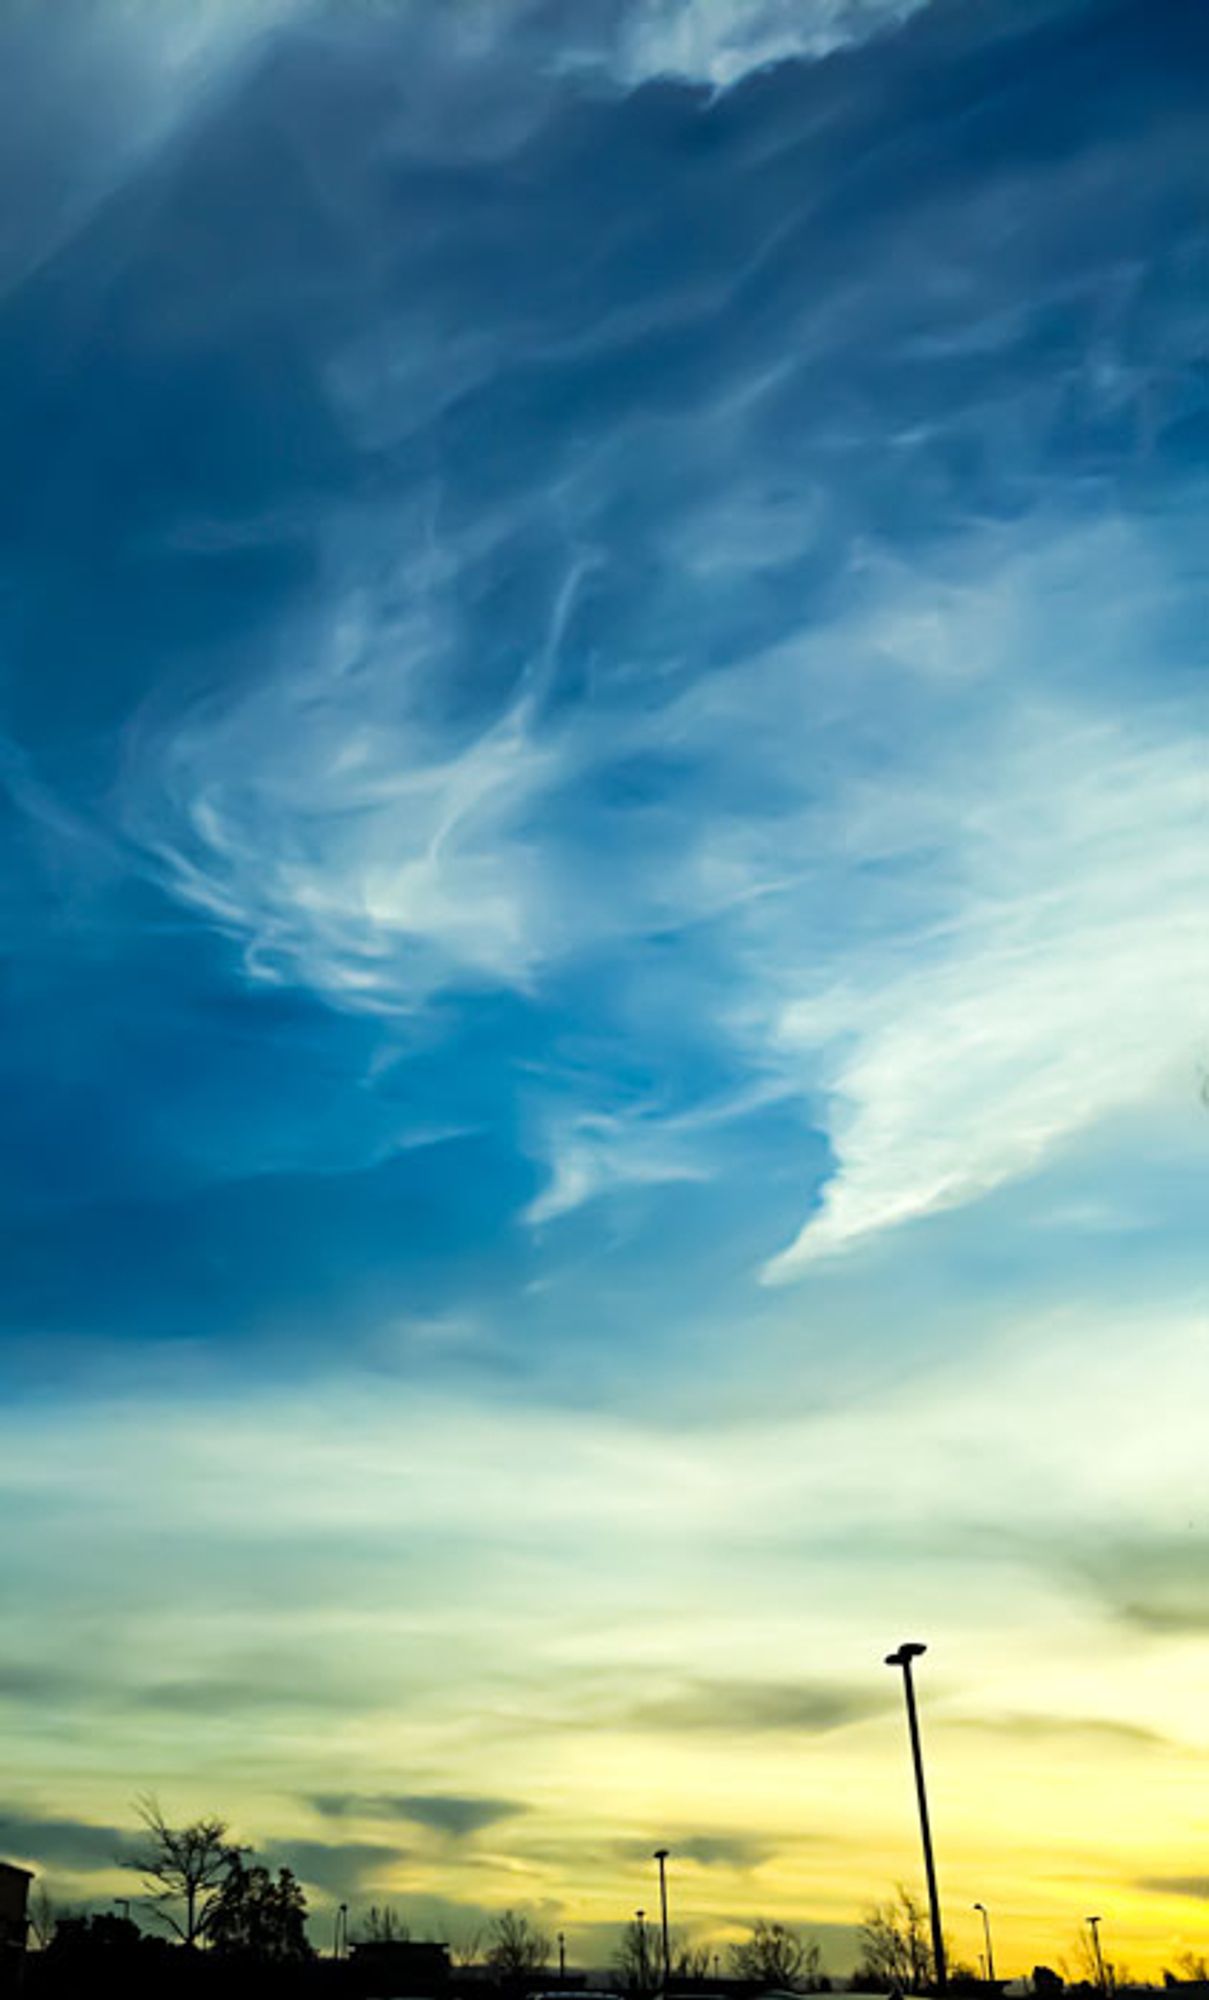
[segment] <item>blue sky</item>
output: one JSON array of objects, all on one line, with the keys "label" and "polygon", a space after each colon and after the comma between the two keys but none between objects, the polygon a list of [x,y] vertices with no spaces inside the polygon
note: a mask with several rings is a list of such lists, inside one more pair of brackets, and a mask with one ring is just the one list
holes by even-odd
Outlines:
[{"label": "blue sky", "polygon": [[[179,1813],[227,1805],[262,1842],[293,1838],[329,1889],[334,1823],[374,1891],[492,1908],[523,1895],[584,1933],[612,1919],[559,1859],[573,1833],[615,1903],[631,1837],[704,1841],[697,1923],[719,1927],[760,1903],[834,1927],[913,1865],[895,1731],[861,1678],[915,1621],[949,1654],[950,1812],[960,1822],[1011,1727],[1093,1768],[1057,1848],[1085,1853],[1112,1742],[1158,1855],[1103,1854],[1143,1957],[1178,1932],[1190,1840],[1146,1733],[1203,1756],[1184,1696],[1205,1664],[1204,1473],[1193,1418],[1204,1383],[1205,671],[1209,16],[1172,0],[496,0],[487,4],[16,5],[6,7],[0,370],[5,390],[0,729],[4,838],[3,1462],[16,1603],[0,1706],[21,1746],[10,1813],[36,1825],[122,1826],[131,1792],[156,1784]],[[827,1756],[871,1787],[862,1813],[803,1830],[775,1783],[782,1758]],[[384,1801],[437,1799],[437,1852],[381,1843]],[[517,1719],[560,1744],[542,1798],[518,1763]],[[991,1682],[1006,1647],[1034,1688],[1033,1737]],[[386,1686],[413,1688],[418,1740],[394,1717],[389,1782],[381,1774]],[[306,1704],[340,1715],[325,1768]],[[704,1713],[722,1740],[709,1786],[698,1761]],[[802,1887],[806,1835],[829,1857]]]}]

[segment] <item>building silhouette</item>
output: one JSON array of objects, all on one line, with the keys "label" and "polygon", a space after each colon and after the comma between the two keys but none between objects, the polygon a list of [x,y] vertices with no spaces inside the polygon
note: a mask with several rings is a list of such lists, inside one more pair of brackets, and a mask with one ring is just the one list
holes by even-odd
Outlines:
[{"label": "building silhouette", "polygon": [[0,1861],[0,1993],[14,1993],[20,1981],[28,1932],[28,1895],[32,1875],[28,1870]]}]

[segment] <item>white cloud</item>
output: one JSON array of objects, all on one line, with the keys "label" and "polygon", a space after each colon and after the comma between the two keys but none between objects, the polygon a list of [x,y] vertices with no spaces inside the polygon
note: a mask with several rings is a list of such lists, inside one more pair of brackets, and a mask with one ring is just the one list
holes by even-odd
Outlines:
[{"label": "white cloud", "polygon": [[817,1213],[767,1271],[773,1279],[794,1276],[811,1261],[901,1222],[964,1204],[1040,1166],[1061,1145],[1114,1113],[1193,1092],[1205,977],[1203,760],[1194,740],[1148,733],[1141,719],[1099,722],[1042,709],[1014,728],[1016,740],[989,752],[975,770],[935,773],[946,793],[939,816],[949,821],[946,862],[955,875],[948,914],[929,930],[863,951],[834,978],[781,1008],[774,1032],[785,1057],[802,1059],[827,1097],[827,1123],[837,1165]]},{"label": "white cloud", "polygon": [[[1087,529],[1035,524],[947,551],[945,574],[866,566],[858,608],[723,676],[706,676],[648,726],[697,767],[681,808],[702,802],[693,838],[661,853],[657,869],[682,922],[707,922],[726,945],[727,980],[688,990],[731,1060],[741,1055],[769,1089],[805,1095],[835,1154],[818,1209],[765,1273],[781,1281],[892,1227],[967,1204],[1050,1163],[1072,1141],[1122,1112],[1157,1110],[1197,1090],[1209,956],[1204,925],[1204,766],[1200,732],[1183,701],[1140,698],[1151,663],[1182,644],[1170,622],[1169,555],[1139,528],[1111,520]],[[578,1103],[547,1118],[543,1144],[553,1175],[528,1216],[546,1222],[617,1186],[707,1177],[724,1162],[700,1119],[646,1105],[601,1110]],[[614,877],[612,917],[620,935],[624,883]]]},{"label": "white cloud", "polygon": [[727,89],[755,70],[789,59],[817,60],[901,25],[929,0],[633,0],[623,15],[615,61],[622,79],[631,86],[661,75]]},{"label": "white cloud", "polygon": [[752,1087],[671,1115],[654,1103],[613,1112],[555,1109],[544,1121],[540,1151],[550,1168],[550,1180],[526,1210],[524,1219],[534,1226],[550,1222],[601,1195],[623,1188],[709,1180],[721,1168],[724,1158],[716,1137],[730,1124],[785,1093],[782,1085]]},{"label": "white cloud", "polygon": [[527,69],[530,92],[541,78],[585,70],[607,73],[628,90],[660,76],[726,89],[758,70],[786,60],[816,61],[901,26],[930,0],[579,0],[552,13],[537,0],[460,0],[457,8],[428,9],[421,0],[397,0],[398,17],[447,63],[496,66],[511,53]]},{"label": "white cloud", "polygon": [[[459,732],[434,718],[433,694],[456,656],[456,636],[422,579],[409,576],[339,612],[319,659],[136,739],[130,769],[131,822],[181,894],[242,940],[253,978],[300,981],[339,1006],[406,1015],[449,991],[485,984],[541,993],[557,965],[607,953],[619,977],[630,945],[648,931],[707,924],[726,947],[726,983],[702,987],[690,953],[673,966],[679,993],[728,1060],[749,1065],[752,1091],[805,1094],[826,1130],[836,1161],[818,1209],[766,1273],[783,1280],[890,1227],[964,1204],[1035,1170],[1097,1121],[1195,1087],[1199,994],[1203,989],[1203,763],[1183,706],[1138,701],[1137,673],[1154,645],[1165,570],[1140,532],[1115,524],[1062,535],[1031,528],[968,553],[957,582],[898,569],[864,571],[861,608],[723,676],[706,677],[671,704],[550,724],[539,699],[565,635],[568,583],[553,606],[548,644],[524,689],[496,719]],[[725,1164],[717,1106],[593,1103],[573,1082],[531,1112],[549,1179],[525,1219],[545,1224],[612,1189],[707,1178]],[[686,774],[653,811],[592,804],[591,783],[611,762],[672,744]],[[1086,660],[1125,696],[1119,716],[1067,665]],[[667,1006],[667,962],[649,992],[630,985],[636,1022]]]},{"label": "white cloud", "polygon": [[450,635],[421,592],[401,612],[352,594],[335,611],[317,661],[283,669],[230,701],[163,722],[146,716],[133,742],[127,776],[128,820],[140,841],[156,855],[176,893],[244,942],[248,972],[256,980],[300,982],[336,1004],[388,1014],[414,1011],[443,989],[485,983],[524,987],[553,947],[556,930],[540,854],[524,829],[542,793],[563,775],[557,748],[537,742],[524,695],[494,720],[460,732],[434,719],[432,696],[450,656]]},{"label": "white cloud", "polygon": [[632,1117],[587,1111],[552,1120],[544,1135],[542,1151],[550,1166],[550,1180],[525,1211],[523,1219],[535,1227],[562,1217],[603,1192],[614,1192],[625,1186],[655,1185],[707,1179],[709,1170],[680,1140],[672,1121],[653,1121],[651,1135],[645,1136],[640,1122]]}]

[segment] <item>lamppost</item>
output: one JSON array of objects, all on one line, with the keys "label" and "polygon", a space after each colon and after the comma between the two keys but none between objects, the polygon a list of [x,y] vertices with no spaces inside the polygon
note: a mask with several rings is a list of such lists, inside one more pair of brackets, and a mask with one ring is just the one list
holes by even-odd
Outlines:
[{"label": "lamppost", "polygon": [[333,1944],[333,1957],[338,1960],[348,1956],[348,1904],[342,1902],[338,1906],[335,1914]]},{"label": "lamppost", "polygon": [[935,1979],[938,1992],[943,1993],[947,1990],[947,1970],[930,1828],[921,1745],[912,1674],[912,1662],[927,1650],[922,1642],[903,1642],[897,1651],[886,1657],[885,1664],[902,1669],[910,1740],[916,1785],[925,1871],[929,1900]]},{"label": "lamppost", "polygon": [[670,1943],[666,1867],[669,1851],[666,1847],[655,1850],[654,1857],[658,1863],[661,1910],[662,1947],[662,1992],[666,2000],[670,1978]]},{"label": "lamppost", "polygon": [[995,1971],[988,1910],[981,1901],[974,1903],[972,1907],[981,1913],[982,1917],[985,1937],[987,1976],[990,1982],[995,1983]]},{"label": "lamppost", "polygon": [[1100,1990],[1102,1994],[1107,1995],[1108,1985],[1100,1942],[1099,1929],[1102,1919],[1098,1914],[1086,1918],[1092,1937]]},{"label": "lamppost", "polygon": [[564,1979],[566,1970],[565,1935],[560,1931],[557,1935],[560,1980]]}]

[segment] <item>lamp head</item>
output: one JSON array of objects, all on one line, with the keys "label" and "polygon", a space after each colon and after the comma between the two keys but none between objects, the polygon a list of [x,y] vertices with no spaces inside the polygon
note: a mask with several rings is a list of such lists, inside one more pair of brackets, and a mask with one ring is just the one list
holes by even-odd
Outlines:
[{"label": "lamp head", "polygon": [[905,1667],[914,1659],[926,1652],[926,1645],[921,1642],[902,1642],[896,1652],[886,1656],[885,1665]]},{"label": "lamp head", "polygon": [[985,1907],[983,1903],[977,1900],[972,1906],[974,1909],[985,1913]]},{"label": "lamp head", "polygon": [[669,1856],[669,1849],[662,1847],[659,1849],[655,1850],[653,1858],[660,1861],[666,1860]]}]

